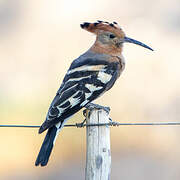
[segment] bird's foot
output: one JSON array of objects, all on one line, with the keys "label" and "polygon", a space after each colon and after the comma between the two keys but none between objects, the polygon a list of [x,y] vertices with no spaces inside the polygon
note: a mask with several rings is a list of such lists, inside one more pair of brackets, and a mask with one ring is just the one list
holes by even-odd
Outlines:
[{"label": "bird's foot", "polygon": [[[92,110],[95,108],[96,109],[102,109],[108,113],[109,115],[110,109],[111,108],[103,106],[96,104],[92,103],[88,103],[85,107],[87,109],[91,111]],[[86,114],[86,109],[83,113],[85,112]]]},{"label": "bird's foot", "polygon": [[[80,123],[76,123],[77,128],[81,128],[85,126],[84,125],[86,121],[86,119],[84,119],[84,121]],[[84,112],[83,111],[83,113],[84,113]]]}]

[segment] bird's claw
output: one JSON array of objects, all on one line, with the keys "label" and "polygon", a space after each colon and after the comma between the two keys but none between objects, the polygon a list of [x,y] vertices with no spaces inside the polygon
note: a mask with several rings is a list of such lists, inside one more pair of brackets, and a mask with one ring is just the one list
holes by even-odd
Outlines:
[{"label": "bird's claw", "polygon": [[[92,110],[95,108],[96,109],[102,109],[108,113],[109,115],[110,109],[111,108],[103,106],[96,104],[92,103],[88,103],[85,107],[87,109],[91,111]],[[83,113],[84,115],[84,112]]]}]

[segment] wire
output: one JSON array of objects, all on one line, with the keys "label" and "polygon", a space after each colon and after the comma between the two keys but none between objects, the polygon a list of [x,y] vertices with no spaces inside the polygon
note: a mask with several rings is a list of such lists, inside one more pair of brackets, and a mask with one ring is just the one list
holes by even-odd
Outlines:
[{"label": "wire", "polygon": [[[158,122],[142,123],[125,123],[115,122],[111,122],[109,123],[103,123],[95,124],[97,123],[93,124],[83,124],[79,123],[73,124],[68,124],[63,127],[77,127],[77,128],[93,126],[169,126],[180,125],[180,122]],[[37,125],[0,125],[0,127],[8,127],[25,128],[38,128],[41,126]]]}]

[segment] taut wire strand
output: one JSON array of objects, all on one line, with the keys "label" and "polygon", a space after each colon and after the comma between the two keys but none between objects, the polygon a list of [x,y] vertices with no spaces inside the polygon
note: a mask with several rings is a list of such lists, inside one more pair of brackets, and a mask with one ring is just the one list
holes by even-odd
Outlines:
[{"label": "taut wire strand", "polygon": [[[109,122],[111,123],[107,123],[91,124],[83,124],[79,123],[73,124],[68,124],[63,127],[75,127],[79,128],[89,126],[166,126],[170,125],[168,126],[180,125],[180,122],[157,122],[141,123],[143,122],[137,123],[138,122],[134,123],[129,123],[113,122]],[[26,128],[38,128],[41,126],[37,125],[0,125],[0,127],[9,127]]]}]

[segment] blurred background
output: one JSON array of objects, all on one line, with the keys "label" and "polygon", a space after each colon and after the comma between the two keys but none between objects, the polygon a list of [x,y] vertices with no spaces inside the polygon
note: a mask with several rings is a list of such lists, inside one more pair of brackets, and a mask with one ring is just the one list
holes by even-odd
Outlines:
[{"label": "blurred background", "polygon": [[[115,121],[126,122],[174,122],[180,120],[180,11],[180,0],[153,0],[149,1],[137,0],[97,0],[78,0],[74,1],[62,0],[40,0],[36,1],[28,0],[0,0],[0,124],[13,124],[40,125],[44,120],[49,106],[71,62],[90,47],[96,39],[93,35],[81,29],[79,24],[85,21],[93,22],[97,20],[116,21],[120,24],[128,36],[143,42],[152,47],[156,51],[152,52],[139,46],[124,44],[124,54],[126,61],[126,67],[122,75],[113,88],[102,97],[95,102],[111,107],[110,117]],[[7,180],[21,179],[25,180],[66,179],[74,179],[83,180],[85,167],[86,135],[85,129],[69,128],[64,128],[56,142],[56,144],[47,167],[35,167],[34,163],[45,134],[38,135],[38,129],[12,128],[0,128],[0,179]],[[122,127],[116,128],[111,128],[112,170],[111,179],[116,180],[122,179],[131,180],[149,180],[153,179],[180,180],[180,126]],[[81,111],[73,117],[69,123],[80,122],[84,118]]]}]

